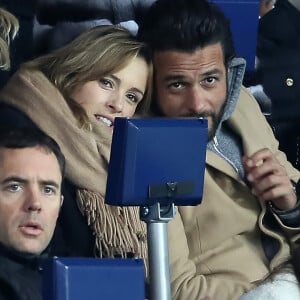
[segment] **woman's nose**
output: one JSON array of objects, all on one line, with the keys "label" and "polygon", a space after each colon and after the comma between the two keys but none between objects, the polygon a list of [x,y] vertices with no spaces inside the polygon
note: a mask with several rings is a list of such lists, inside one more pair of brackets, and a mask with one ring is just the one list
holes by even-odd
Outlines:
[{"label": "woman's nose", "polygon": [[124,104],[124,100],[120,92],[119,91],[115,91],[115,92],[111,94],[108,100],[108,105],[111,110],[116,113],[121,113],[123,110]]}]

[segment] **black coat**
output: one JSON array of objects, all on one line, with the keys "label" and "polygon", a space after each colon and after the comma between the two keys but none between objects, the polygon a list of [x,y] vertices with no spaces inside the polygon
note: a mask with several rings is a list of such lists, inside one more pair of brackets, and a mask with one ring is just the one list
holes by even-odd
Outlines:
[{"label": "black coat", "polygon": [[297,122],[300,124],[300,29],[300,12],[286,0],[277,0],[275,8],[260,19],[259,24],[258,32],[257,55],[259,63],[259,71],[262,77],[262,84],[265,92],[270,98],[272,102],[272,120],[274,123],[279,122],[290,122],[294,124]]},{"label": "black coat", "polygon": [[0,244],[0,300],[42,300],[42,277],[40,271],[40,267],[41,257],[32,255],[19,253],[9,249]]},{"label": "black coat", "polygon": [[[95,243],[93,234],[85,218],[81,213],[77,205],[76,198],[76,186],[66,179],[64,179],[62,187],[62,193],[64,196],[64,201],[60,213],[54,235],[49,247],[49,255],[54,256],[67,256],[94,257],[94,247]],[[0,126],[4,127],[36,127],[36,125],[23,113],[15,108],[5,105],[0,105]]]},{"label": "black coat", "polygon": [[268,119],[279,142],[279,149],[286,153],[288,160],[296,167],[300,169],[300,70],[300,11],[298,10],[286,0],[276,0],[275,8],[261,18],[259,22],[257,50],[258,66],[258,72],[264,91],[271,100],[271,115]]}]

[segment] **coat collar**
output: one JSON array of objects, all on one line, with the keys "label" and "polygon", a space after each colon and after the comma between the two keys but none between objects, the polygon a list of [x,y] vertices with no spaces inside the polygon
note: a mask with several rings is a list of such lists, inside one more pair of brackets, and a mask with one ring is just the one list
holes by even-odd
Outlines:
[{"label": "coat collar", "polygon": [[0,256],[5,257],[11,261],[14,262],[16,266],[21,265],[26,266],[31,269],[35,270],[39,270],[41,265],[42,261],[43,260],[48,257],[47,253],[40,254],[40,255],[27,253],[23,252],[20,252],[14,249],[10,248],[9,248],[1,243],[0,244]]}]

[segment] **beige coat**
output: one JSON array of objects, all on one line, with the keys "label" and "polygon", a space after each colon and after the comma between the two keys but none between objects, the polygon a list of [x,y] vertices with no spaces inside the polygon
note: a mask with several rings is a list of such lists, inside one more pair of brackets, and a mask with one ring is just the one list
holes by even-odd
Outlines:
[{"label": "beige coat", "polygon": [[[260,203],[230,165],[215,154],[208,150],[205,178],[203,201],[198,207],[180,207],[174,219],[169,222],[169,238],[172,299],[189,300],[198,300],[205,296],[210,296],[215,300],[234,300],[255,285],[255,281],[261,280],[267,276],[271,270],[289,257],[289,247],[282,234],[269,229],[263,224],[266,208],[264,204]],[[284,154],[278,150],[278,144],[273,135],[272,131],[261,112],[255,100],[246,90],[242,88],[237,106],[229,121],[230,126],[241,136],[245,154],[249,155],[262,148],[266,147],[272,150],[276,156],[287,169],[291,179],[296,182],[300,176],[299,172],[288,163]],[[262,247],[261,237],[262,231],[280,242],[280,249],[269,264]],[[294,229],[286,227],[277,219],[278,223],[295,239],[299,237],[300,228]]]}]

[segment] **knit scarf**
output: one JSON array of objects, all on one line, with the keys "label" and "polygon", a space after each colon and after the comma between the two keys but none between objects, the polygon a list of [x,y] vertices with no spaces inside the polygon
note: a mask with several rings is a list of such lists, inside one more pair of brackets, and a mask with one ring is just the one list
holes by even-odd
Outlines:
[{"label": "knit scarf", "polygon": [[95,255],[101,257],[125,257],[129,254],[146,259],[147,255],[146,236],[146,226],[139,218],[138,207],[116,207],[104,204],[104,200],[112,134],[109,128],[92,117],[92,130],[88,131],[78,127],[78,123],[64,98],[58,90],[41,72],[21,69],[10,80],[0,93],[0,101],[14,107],[23,112],[42,130],[54,139],[60,146],[66,158],[66,176],[77,188],[77,199],[78,207],[85,216],[95,235]]}]

